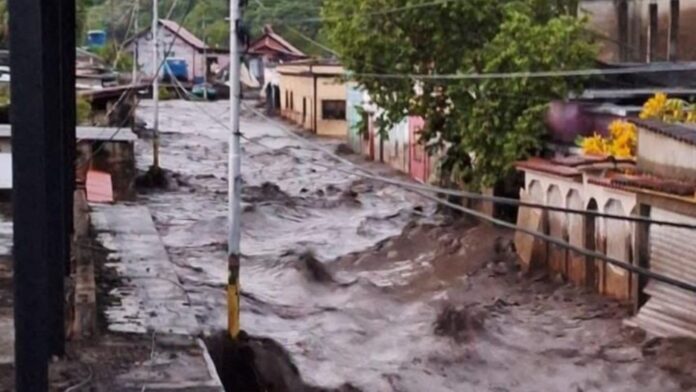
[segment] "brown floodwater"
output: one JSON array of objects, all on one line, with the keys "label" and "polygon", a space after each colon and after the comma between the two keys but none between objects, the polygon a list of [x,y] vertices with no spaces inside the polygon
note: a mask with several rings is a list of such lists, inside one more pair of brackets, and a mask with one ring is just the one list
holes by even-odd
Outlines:
[{"label": "brown floodwater", "polygon": [[[274,369],[271,374],[298,373],[304,381],[273,390],[309,390],[306,384],[329,389],[372,391],[675,391],[696,385],[686,372],[667,371],[645,351],[645,336],[621,326],[621,319],[628,314],[627,308],[563,284],[519,274],[509,232],[463,219],[453,221],[438,214],[432,203],[403,190],[378,184],[316,165],[333,163],[330,158],[284,134],[271,122],[245,113],[242,120],[241,131],[254,141],[269,147],[270,151],[254,143],[243,142],[242,315],[243,330],[263,341],[286,362],[282,370]],[[169,190],[144,192],[139,198],[150,210],[182,283],[190,295],[197,320],[211,333],[226,327],[227,130],[201,111],[227,122],[227,102],[203,103],[167,101],[161,105],[161,159],[163,167],[173,173]],[[145,171],[152,157],[148,141],[140,140],[137,145],[138,167]],[[348,156],[360,165],[387,175],[399,175],[384,167]],[[340,143],[323,139],[314,141],[333,150]],[[152,106],[145,101],[138,115],[148,118]]]}]

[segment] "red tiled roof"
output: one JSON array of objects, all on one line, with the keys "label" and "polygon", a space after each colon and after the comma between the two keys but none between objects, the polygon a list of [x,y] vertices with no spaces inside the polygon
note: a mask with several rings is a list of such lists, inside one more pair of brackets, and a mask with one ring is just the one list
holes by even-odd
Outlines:
[{"label": "red tiled roof", "polygon": [[616,158],[609,156],[576,155],[569,155],[571,156],[560,157],[552,159],[551,162],[561,165],[571,167],[577,167],[581,166],[597,164],[602,163],[635,163],[634,159],[626,159]]},{"label": "red tiled roof", "polygon": [[516,167],[519,169],[533,170],[565,177],[580,177],[581,173],[578,169],[543,159],[539,158],[531,158],[525,161],[516,162]]},{"label": "red tiled roof", "polygon": [[625,186],[681,196],[688,196],[693,197],[696,193],[696,186],[682,181],[667,179],[644,175],[618,175],[611,179],[612,184],[621,186]]},{"label": "red tiled roof", "polygon": [[264,29],[264,34],[249,44],[248,53],[257,53],[262,51],[262,48],[266,47],[272,50],[296,57],[301,58],[307,57],[307,55],[286,40],[281,36],[274,32],[270,26],[266,26]]}]

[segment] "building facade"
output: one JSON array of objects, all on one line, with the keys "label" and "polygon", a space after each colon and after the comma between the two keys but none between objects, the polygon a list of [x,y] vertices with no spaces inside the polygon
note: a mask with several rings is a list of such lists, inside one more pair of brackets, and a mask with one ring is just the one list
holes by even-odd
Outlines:
[{"label": "building facade", "polygon": [[345,138],[347,134],[347,119],[346,108],[347,89],[345,84],[341,79],[344,75],[344,70],[341,65],[329,60],[301,60],[278,65],[281,115],[304,129],[321,136]]},{"label": "building facade", "polygon": [[354,83],[347,83],[347,90],[346,111],[347,119],[347,141],[354,153],[362,155],[365,149],[363,146],[368,138],[366,126],[367,122],[362,110],[364,103],[364,92]]},{"label": "building facade", "polygon": [[411,115],[408,119],[408,124],[409,166],[409,173],[412,178],[423,183],[427,183],[431,181],[436,174],[437,168],[438,157],[431,155],[427,150],[426,146],[422,143],[420,134],[425,124],[424,118]]},{"label": "building facade", "polygon": [[[161,19],[159,23],[160,61],[166,53],[168,58],[184,60],[187,65],[188,80],[192,82],[202,81],[206,74],[211,77],[217,70],[229,65],[229,50],[210,47],[192,33],[172,20]],[[150,30],[144,30],[126,42],[126,50],[131,53],[135,53],[135,60],[141,73],[151,76],[154,68],[153,45]],[[164,76],[164,70],[160,69],[159,77]]]}]

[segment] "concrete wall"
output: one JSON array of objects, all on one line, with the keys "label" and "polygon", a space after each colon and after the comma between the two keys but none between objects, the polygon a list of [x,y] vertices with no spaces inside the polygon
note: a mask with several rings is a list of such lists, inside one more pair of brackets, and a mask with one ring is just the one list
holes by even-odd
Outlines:
[{"label": "concrete wall", "polygon": [[[334,137],[347,138],[348,124],[346,119],[326,119],[322,117],[322,101],[331,100],[346,101],[347,95],[346,85],[332,74],[325,74],[319,73],[326,67],[318,67],[316,72],[308,74],[294,66],[284,66],[279,66],[281,103],[281,113],[283,117],[295,123],[305,129],[313,131],[318,135]],[[314,87],[316,77],[316,103]],[[338,72],[334,67],[332,72]]]},{"label": "concrete wall", "polygon": [[[618,22],[616,2],[603,0],[582,0],[580,4],[581,10],[587,11],[590,21],[590,28],[609,38],[600,41],[602,45],[599,58],[604,61],[619,62],[619,45]],[[648,7],[651,0],[628,0],[628,42],[627,49],[631,56],[630,61],[646,61],[647,31],[649,23]],[[696,61],[696,24],[692,23],[696,15],[696,3],[691,1],[681,1],[680,25],[678,59],[684,61]],[[670,0],[655,0],[658,5],[658,33],[657,60],[665,60],[667,56],[669,21]]]},{"label": "concrete wall", "polygon": [[437,157],[430,156],[427,152],[424,145],[419,143],[420,139],[419,133],[425,124],[423,118],[411,116],[409,119],[409,172],[412,178],[424,183],[429,182],[435,173],[437,168]]},{"label": "concrete wall", "polygon": [[323,77],[318,79],[317,96],[317,121],[318,125],[317,134],[319,135],[330,136],[340,138],[347,138],[347,123],[345,118],[341,120],[331,119],[324,119],[322,116],[322,101],[327,100],[335,100],[346,101],[346,91],[345,84],[334,77]]},{"label": "concrete wall", "polygon": [[409,123],[407,118],[406,118],[400,122],[400,123],[388,130],[388,139],[382,141],[382,161],[395,169],[405,173],[409,172],[410,147],[409,144]]},{"label": "concrete wall", "polygon": [[137,174],[135,161],[134,142],[118,142],[114,141],[101,143],[95,142],[82,141],[77,146],[76,175],[77,181],[85,182],[87,171],[91,169],[102,171],[110,174],[112,182],[114,199],[116,201],[126,201],[135,199],[135,179]]},{"label": "concrete wall", "polygon": [[[308,76],[280,74],[281,115],[306,130],[314,131],[314,117],[315,113],[314,92],[314,78]],[[316,109],[320,109],[317,104]]]},{"label": "concrete wall", "polygon": [[662,177],[682,180],[692,182],[696,182],[696,168],[693,166],[696,161],[696,146],[672,138],[641,127],[638,128],[637,157],[638,168],[642,171]]},{"label": "concrete wall", "polygon": [[[547,173],[525,170],[525,187],[522,191],[534,202],[546,205],[583,210],[596,203],[598,212],[627,216],[633,212],[637,205],[636,194],[590,183],[587,177],[581,182]],[[549,211],[542,215],[540,227],[553,237],[583,248],[598,251],[618,260],[633,263],[632,251],[635,228],[625,221],[610,219],[595,219],[582,215]],[[632,299],[632,275],[619,267],[612,266],[603,261],[589,259],[583,256],[554,245],[548,245],[545,251],[535,250],[533,257],[544,259],[529,261],[530,265],[546,266],[551,273],[559,274],[573,283],[592,287],[595,291],[613,298],[624,300]],[[586,239],[586,231],[590,224],[595,232],[594,238]],[[524,227],[526,223],[518,220],[518,224]],[[527,214],[520,214],[521,217],[529,218]]]},{"label": "concrete wall", "polygon": [[363,92],[353,83],[347,83],[347,90],[346,110],[347,118],[347,140],[353,151],[358,154],[363,154],[363,136],[357,128],[362,119],[357,107],[362,107],[363,103]]}]

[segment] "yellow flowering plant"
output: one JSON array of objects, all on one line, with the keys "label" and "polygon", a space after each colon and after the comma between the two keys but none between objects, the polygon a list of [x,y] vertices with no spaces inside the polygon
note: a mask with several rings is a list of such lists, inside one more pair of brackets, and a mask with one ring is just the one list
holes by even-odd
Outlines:
[{"label": "yellow flowering plant", "polygon": [[621,120],[615,120],[609,126],[610,136],[606,138],[596,133],[590,137],[580,138],[579,144],[584,154],[591,155],[608,155],[620,158],[629,158],[635,156],[637,136],[637,129],[635,125],[629,122]]},{"label": "yellow flowering plant", "polygon": [[664,93],[657,93],[645,103],[640,114],[640,119],[654,119],[670,123],[684,122],[691,123],[696,122],[696,105],[689,104],[688,102],[680,99],[670,98]]},{"label": "yellow flowering plant", "polygon": [[[621,120],[615,120],[609,126],[610,135],[606,138],[596,133],[589,137],[579,138],[578,143],[585,155],[608,155],[620,158],[629,158],[635,156],[637,137],[637,129],[635,125],[629,122]],[[669,98],[666,94],[659,92],[644,103],[640,116],[641,119],[652,119],[670,123],[696,123],[696,104],[691,104],[681,99]]]}]

